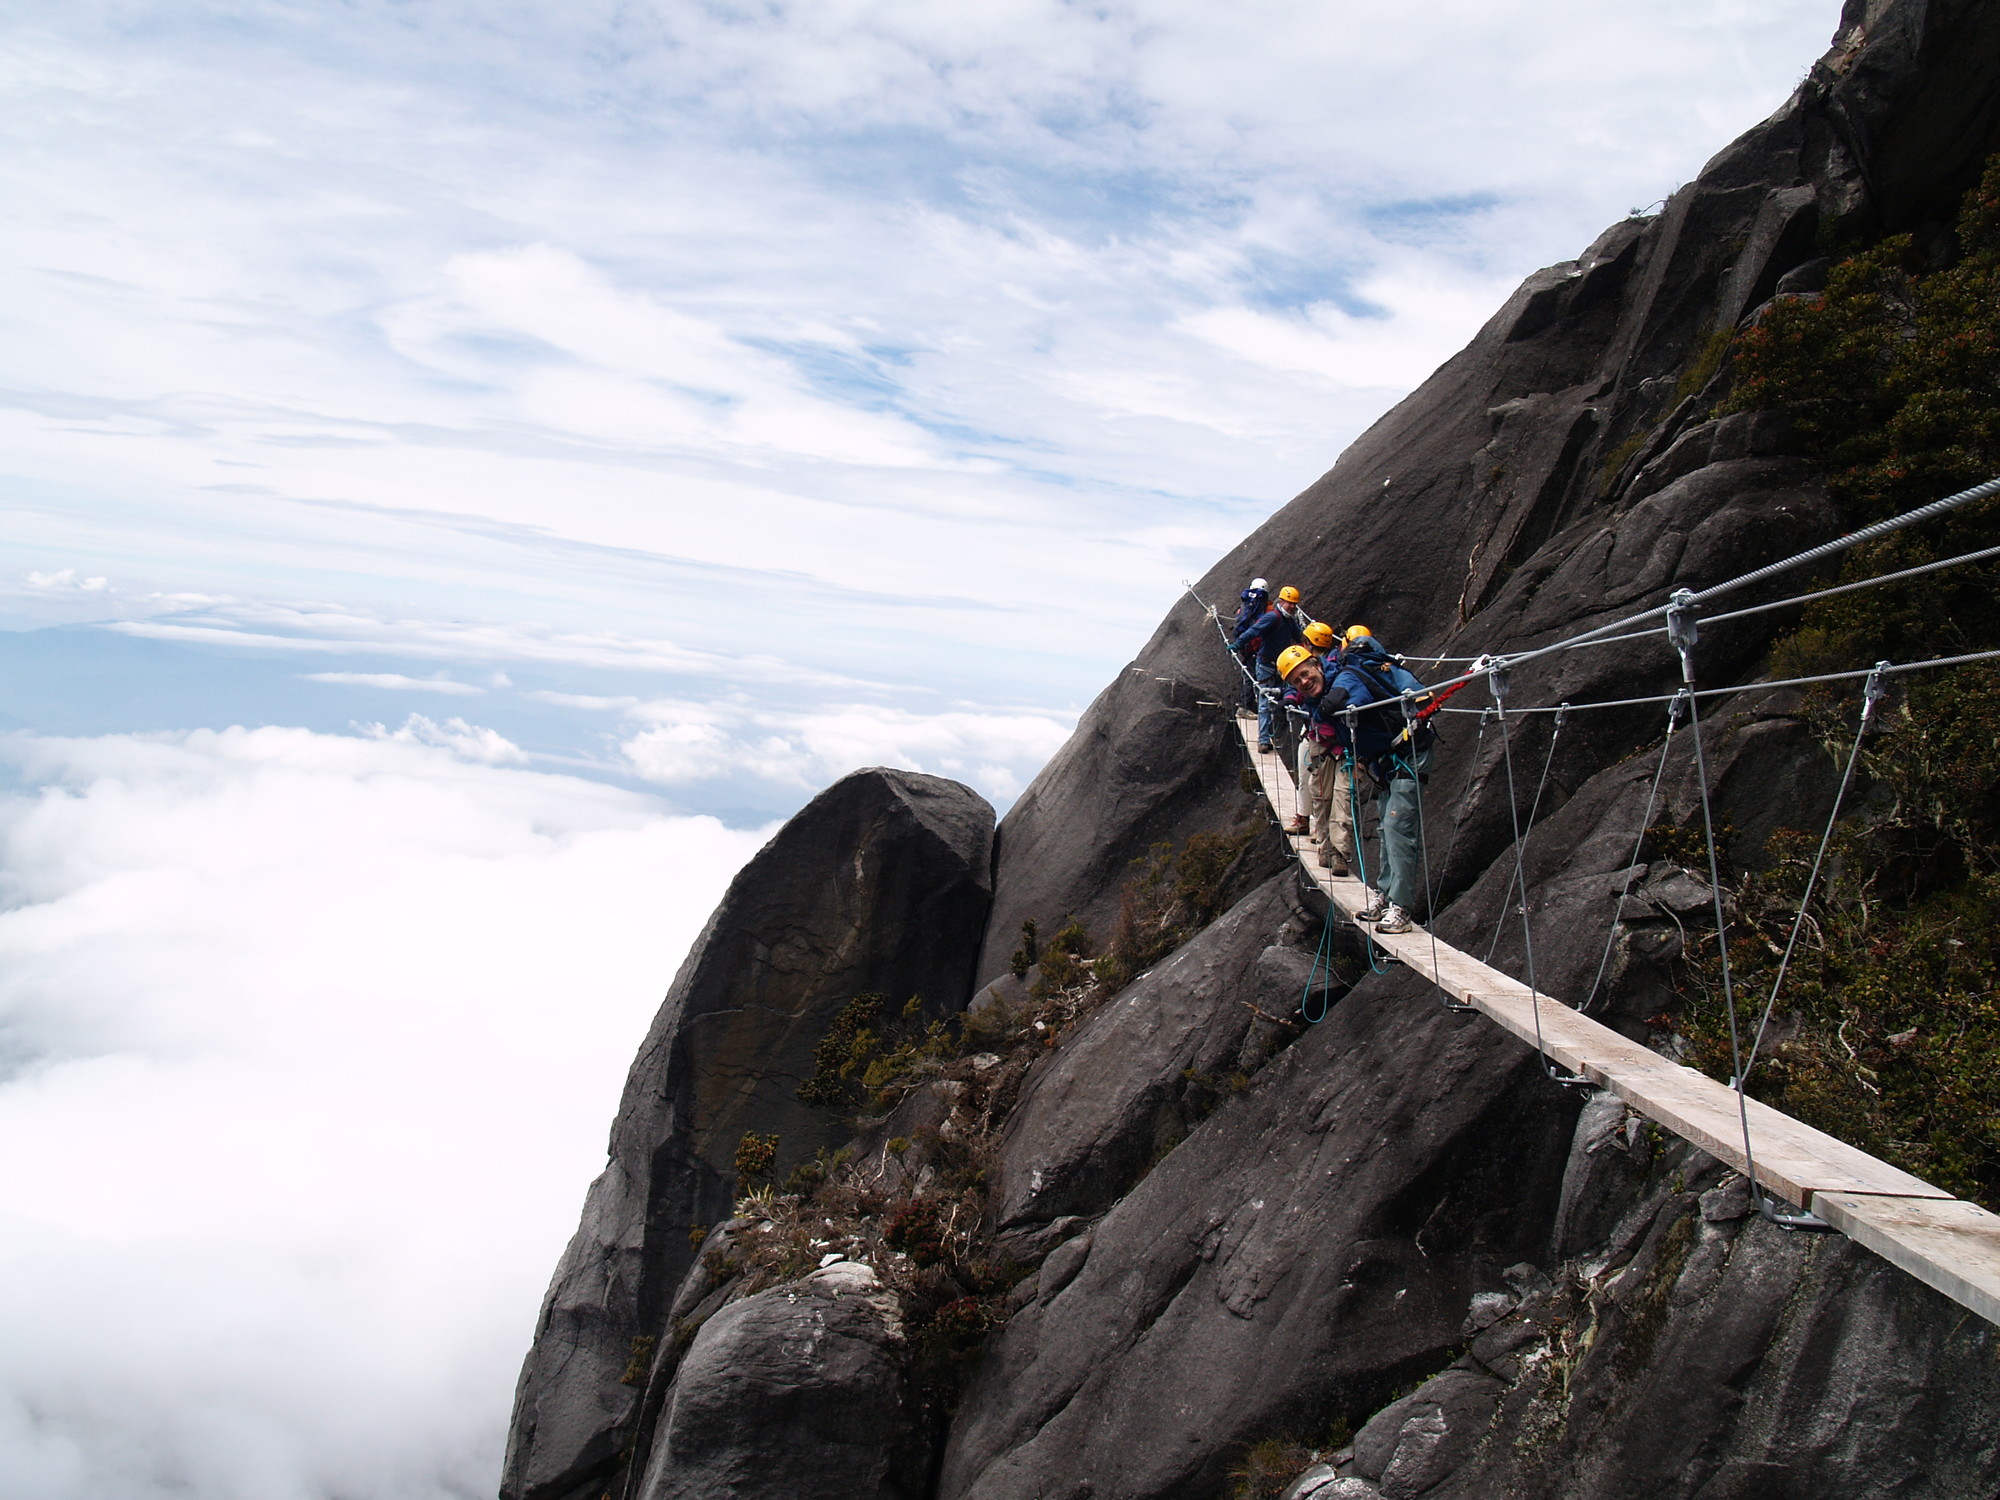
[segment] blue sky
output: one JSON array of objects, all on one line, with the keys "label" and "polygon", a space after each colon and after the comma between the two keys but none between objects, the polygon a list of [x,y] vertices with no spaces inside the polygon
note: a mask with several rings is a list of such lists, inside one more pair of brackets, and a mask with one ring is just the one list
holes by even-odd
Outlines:
[{"label": "blue sky", "polygon": [[[1576,250],[1613,216],[1658,197],[1782,96],[1830,27],[1829,4],[1208,6],[473,4],[90,4],[16,12],[5,160],[9,286],[0,356],[0,625],[82,625],[47,648],[66,663],[101,642],[101,673],[68,704],[45,695],[28,727],[161,728],[187,723],[403,724],[411,713],[520,727],[526,761],[657,788],[678,807],[746,820],[789,811],[851,753],[954,773],[1009,801],[1192,573],[1320,471],[1356,431],[1463,341],[1521,273]],[[185,668],[173,714],[126,671],[129,632],[198,655],[241,636],[240,674]],[[779,660],[798,675],[778,724],[747,704],[721,727],[686,716],[725,684],[767,684]],[[784,739],[805,776],[714,775],[745,743]],[[819,712],[883,718],[877,741],[810,742]],[[451,655],[444,628],[490,626],[478,651]],[[720,753],[674,758],[663,728]],[[412,685],[441,673],[477,694]]]},{"label": "blue sky", "polygon": [[1004,807],[1194,577],[1466,340],[1519,279],[1668,192],[1786,96],[1833,31],[1838,0],[1414,0],[1401,4],[586,0],[113,1],[3,7],[0,275],[0,1135],[0,1287],[0,1383],[0,1497],[424,1500],[491,1492],[514,1371],[642,1028],[727,879],[783,815],[849,768],[887,762],[964,778]]}]

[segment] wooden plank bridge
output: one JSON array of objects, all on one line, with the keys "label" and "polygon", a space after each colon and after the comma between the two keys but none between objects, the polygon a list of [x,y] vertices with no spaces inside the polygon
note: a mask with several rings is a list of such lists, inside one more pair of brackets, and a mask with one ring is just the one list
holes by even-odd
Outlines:
[{"label": "wooden plank bridge", "polygon": [[[1753,1099],[1748,1107],[1757,1181],[1779,1198],[1816,1214],[1840,1232],[1994,1324],[2000,1325],[2000,1218]],[[1655,1053],[1543,992],[1538,1005],[1528,986],[1417,928],[1403,935],[1370,934],[1377,947],[1531,1046],[1539,1045],[1552,1061],[1623,1099],[1627,1105],[1742,1173],[1746,1169],[1738,1097],[1729,1087]],[[1300,810],[1300,799],[1282,755],[1256,753],[1255,722],[1238,719],[1238,729],[1282,830]],[[1333,905],[1352,919],[1370,900],[1366,888],[1354,877],[1334,877],[1317,865],[1309,838],[1286,833],[1295,855]]]}]

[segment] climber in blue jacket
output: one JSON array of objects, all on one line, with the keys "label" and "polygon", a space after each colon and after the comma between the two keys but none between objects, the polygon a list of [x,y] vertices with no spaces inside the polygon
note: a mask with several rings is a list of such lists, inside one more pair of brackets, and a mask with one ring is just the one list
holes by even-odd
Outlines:
[{"label": "climber in blue jacket", "polygon": [[1302,644],[1304,638],[1299,613],[1301,595],[1295,587],[1286,586],[1279,590],[1276,603],[1267,611],[1240,629],[1227,645],[1231,653],[1241,653],[1254,642],[1256,654],[1254,676],[1259,688],[1258,721],[1258,750],[1264,753],[1273,753],[1272,729],[1280,693],[1280,681],[1275,666],[1276,658],[1287,648]]},{"label": "climber in blue jacket", "polygon": [[[1425,693],[1425,686],[1385,650],[1364,625],[1349,628],[1337,671],[1324,696],[1322,713],[1342,713],[1351,725],[1353,762],[1377,785],[1380,858],[1370,902],[1358,919],[1375,924],[1378,932],[1392,934],[1410,931],[1423,889],[1419,785],[1430,769],[1435,735],[1427,723],[1409,727],[1402,695]],[[1411,701],[1412,714],[1421,703]]]},{"label": "climber in blue jacket", "polygon": [[[1269,584],[1263,577],[1257,577],[1239,594],[1239,605],[1231,630],[1232,638],[1243,638],[1246,630],[1270,608]],[[1254,677],[1255,656],[1258,642],[1253,632],[1235,653],[1245,672]],[[1246,680],[1240,702],[1242,709],[1255,709],[1257,696],[1253,681]]]}]

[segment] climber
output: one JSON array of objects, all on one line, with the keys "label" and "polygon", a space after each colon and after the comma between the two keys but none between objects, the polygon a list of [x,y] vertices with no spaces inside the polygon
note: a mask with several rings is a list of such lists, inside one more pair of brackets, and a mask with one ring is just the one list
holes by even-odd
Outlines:
[{"label": "climber", "polygon": [[[1320,620],[1305,625],[1303,632],[1305,644],[1320,661],[1322,678],[1330,681],[1333,674],[1333,664],[1337,656],[1337,638],[1331,626]],[[1310,722],[1299,738],[1295,783],[1303,791],[1310,786],[1312,762],[1321,755],[1322,747],[1310,731]],[[1310,704],[1301,698],[1289,684],[1283,700],[1287,707],[1309,720]],[[1309,826],[1306,812],[1302,810],[1287,830],[1291,834],[1305,834]]]},{"label": "climber", "polygon": [[[1435,735],[1427,721],[1406,736],[1403,694],[1423,694],[1425,686],[1385,650],[1365,626],[1349,627],[1338,670],[1323,696],[1322,714],[1342,713],[1350,725],[1351,757],[1377,787],[1381,861],[1369,904],[1357,917],[1386,935],[1410,931],[1414,924],[1412,914],[1422,892],[1420,805],[1420,780],[1428,778]],[[1412,699],[1411,712],[1421,705]]]},{"label": "climber", "polygon": [[1280,694],[1275,663],[1277,656],[1287,648],[1300,645],[1304,639],[1297,615],[1301,597],[1296,587],[1281,587],[1272,607],[1240,629],[1227,645],[1229,650],[1240,655],[1255,641],[1255,679],[1258,686],[1258,750],[1263,753],[1273,753],[1272,729]]},{"label": "climber", "polygon": [[[1257,576],[1241,593],[1233,628],[1234,634],[1238,636],[1269,608],[1269,588],[1267,580]],[[1258,643],[1254,636],[1235,654],[1247,673],[1254,675],[1255,650]],[[1256,706],[1256,691],[1253,683],[1246,678],[1240,701],[1242,710],[1253,710]]]},{"label": "climber", "polygon": [[[1298,835],[1310,832],[1319,845],[1318,863],[1336,877],[1348,874],[1348,850],[1352,839],[1351,772],[1348,762],[1348,729],[1341,719],[1321,710],[1341,706],[1328,700],[1326,663],[1305,645],[1290,647],[1278,657],[1277,669],[1287,686],[1286,703],[1300,708],[1308,716],[1301,737],[1299,786],[1306,810],[1297,816],[1287,831]],[[1330,644],[1331,628],[1316,624],[1307,631],[1324,630]]]}]

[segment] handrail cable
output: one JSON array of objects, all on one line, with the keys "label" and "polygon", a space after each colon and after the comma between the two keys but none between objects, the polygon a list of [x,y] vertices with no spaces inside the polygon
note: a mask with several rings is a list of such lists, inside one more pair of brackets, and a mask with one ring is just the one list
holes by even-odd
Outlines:
[{"label": "handrail cable", "polygon": [[[1826,588],[1725,613],[1705,617],[1704,623],[1710,625],[1806,604],[1827,598],[1913,578],[1950,568],[2000,557],[2000,545],[1869,578]],[[1658,626],[1624,634],[1575,642],[1576,647],[1603,645],[1663,635],[1667,627]],[[1416,660],[1456,660],[1460,658],[1420,658]]]},{"label": "handrail cable", "polygon": [[[1677,697],[1707,698],[1866,678],[1876,674],[1879,668],[1870,667],[1778,680],[1700,689],[1689,695],[1684,688],[1673,693],[1604,701],[1590,701],[1512,709],[1513,714],[1552,713],[1566,709],[1573,711],[1666,703]],[[1996,649],[1880,667],[1880,674],[1884,676],[1967,664],[2000,658],[2000,649]],[[1443,708],[1444,713],[1475,713],[1483,710]]]},{"label": "handrail cable", "polygon": [[[1541,647],[1500,656],[1500,663],[1510,668],[1667,615],[1683,597],[1690,608],[1752,584],[1839,553],[1928,520],[1962,506],[2000,494],[2000,476],[1960,492],[1807,549],[1701,591],[1677,590],[1669,602],[1579,633]],[[1434,685],[1437,689],[1479,675],[1481,667],[1476,661],[1471,670],[1450,681]]]}]

